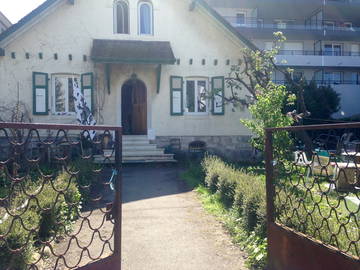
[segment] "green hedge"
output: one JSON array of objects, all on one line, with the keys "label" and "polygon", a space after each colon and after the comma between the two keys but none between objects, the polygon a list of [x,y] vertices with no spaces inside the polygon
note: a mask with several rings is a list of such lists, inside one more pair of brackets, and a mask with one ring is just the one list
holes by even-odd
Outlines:
[{"label": "green hedge", "polygon": [[[308,193],[308,188],[302,185],[294,186],[290,178],[280,173],[279,179],[276,199],[275,204],[278,219],[285,225],[298,231],[348,252],[357,257],[360,250],[360,232],[358,228],[358,222],[360,215],[358,205],[351,213],[340,194],[327,194],[326,201],[320,189],[314,186],[311,191],[311,197]],[[236,212],[237,222],[250,239],[257,239],[252,244],[258,252],[258,243],[263,243],[266,237],[266,183],[264,174],[249,173],[249,169],[245,170],[223,162],[219,157],[209,156],[203,160],[202,165],[205,175],[205,183],[209,190],[218,196],[225,207],[231,212]],[[265,266],[265,256],[259,261],[255,261],[250,264]],[[309,179],[308,187],[313,183],[315,179]],[[293,179],[297,184],[298,177],[295,173]],[[249,254],[251,259],[253,254]]]},{"label": "green hedge", "polygon": [[220,200],[233,216],[235,212],[234,222],[230,226],[235,238],[241,238],[240,242],[245,246],[249,254],[248,262],[252,267],[259,268],[265,267],[266,263],[266,203],[265,176],[250,173],[226,163],[219,158],[214,156],[208,156],[203,160],[202,165],[205,175],[205,184],[211,192],[219,196]]},{"label": "green hedge", "polygon": [[221,200],[227,208],[234,208],[243,219],[243,226],[246,231],[250,232],[255,231],[261,235],[266,235],[266,194],[264,177],[253,174],[246,173],[239,169],[227,164],[217,157],[211,156],[204,158],[202,165],[205,172],[205,182],[207,187],[213,192],[219,194]]}]

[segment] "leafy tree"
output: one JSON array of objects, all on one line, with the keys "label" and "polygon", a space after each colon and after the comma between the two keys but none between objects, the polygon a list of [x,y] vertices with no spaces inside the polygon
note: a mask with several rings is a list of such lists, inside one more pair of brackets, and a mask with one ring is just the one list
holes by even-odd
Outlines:
[{"label": "leafy tree", "polygon": [[[337,113],[340,109],[340,95],[330,86],[318,86],[314,80],[308,83],[302,79],[301,83],[304,90],[304,98],[307,108],[312,114],[307,118],[315,119],[310,122],[313,124],[320,120],[324,120],[331,119],[332,114]],[[296,94],[293,89],[289,86],[287,86],[289,92]],[[288,108],[288,110],[293,110],[297,108],[293,107]],[[308,122],[305,118],[304,123]]]},{"label": "leafy tree", "polygon": [[[257,137],[253,141],[254,147],[263,150],[265,141],[263,128],[276,127],[295,124],[303,124],[303,119],[310,116],[305,100],[304,85],[292,78],[292,70],[281,68],[276,65],[276,57],[282,44],[286,39],[281,32],[275,32],[274,48],[272,50],[244,49],[242,55],[241,63],[233,67],[227,81],[227,85],[230,89],[230,95],[224,98],[226,104],[231,103],[236,107],[249,107],[253,120],[242,120],[242,123],[252,130]],[[305,144],[305,150],[310,153],[312,149],[312,140],[305,130],[296,133],[296,137]],[[287,84],[292,90],[291,94],[286,87],[274,84],[272,81],[272,74],[276,71],[281,72],[284,76]],[[274,150],[282,153],[284,149],[281,146],[283,142],[291,142],[288,139],[280,138],[278,143],[274,137],[274,145],[279,148]],[[291,111],[286,111],[289,107],[289,103],[295,103],[291,106],[296,109]],[[218,93],[212,93],[213,96]]]},{"label": "leafy tree", "polygon": [[[258,86],[257,90],[262,92],[257,94],[257,102],[249,106],[249,109],[252,115],[253,119],[249,120],[241,120],[241,122],[258,136],[252,140],[253,147],[264,151],[265,132],[264,128],[275,127],[289,126],[294,123],[294,119],[282,111],[285,105],[293,105],[296,98],[294,95],[289,94],[285,86],[281,85],[277,85],[271,82],[269,82],[264,89]],[[289,147],[292,143],[289,134],[286,132],[276,132],[273,139],[275,155],[278,157],[285,157]]]}]

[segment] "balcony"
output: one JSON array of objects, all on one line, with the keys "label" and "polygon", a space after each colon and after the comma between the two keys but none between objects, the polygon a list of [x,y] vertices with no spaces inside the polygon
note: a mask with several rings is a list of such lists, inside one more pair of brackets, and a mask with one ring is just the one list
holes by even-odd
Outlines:
[{"label": "balcony", "polygon": [[273,22],[265,22],[269,21],[261,18],[249,17],[225,16],[223,17],[233,26],[237,28],[254,28],[259,29],[284,30],[295,30],[318,31],[324,31],[322,30],[331,31],[360,32],[360,27],[354,27],[350,25],[345,22],[335,22],[330,26],[328,21],[317,21],[313,24],[307,24],[303,21],[295,20],[277,20]]},{"label": "balcony", "polygon": [[295,66],[308,67],[358,67],[360,59],[360,52],[352,52],[340,51],[342,52],[334,51],[331,52],[327,51],[322,51],[290,50],[280,50],[276,58],[276,64],[283,66],[290,66],[297,67]]},{"label": "balcony", "polygon": [[[307,83],[309,83],[312,81],[313,81],[318,85],[328,86],[329,85],[333,86],[340,85],[360,85],[360,81],[358,80],[346,80],[340,79],[342,80],[306,80]],[[284,85],[286,85],[288,81],[284,80],[274,80],[273,82],[277,84]]]},{"label": "balcony", "polygon": [[279,50],[278,53],[278,55],[296,55],[319,56],[347,56],[360,57],[360,52],[340,51],[328,51],[322,50],[324,51],[305,50]]}]

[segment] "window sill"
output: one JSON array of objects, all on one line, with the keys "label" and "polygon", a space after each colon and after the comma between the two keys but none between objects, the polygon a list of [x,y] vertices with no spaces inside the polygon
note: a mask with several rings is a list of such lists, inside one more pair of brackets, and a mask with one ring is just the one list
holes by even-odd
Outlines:
[{"label": "window sill", "polygon": [[200,112],[202,113],[194,112],[184,112],[184,115],[187,116],[208,116],[209,114],[209,112]]},{"label": "window sill", "polygon": [[64,116],[76,116],[76,113],[70,113],[72,112],[65,113],[67,112],[62,113],[52,112],[52,114],[50,115],[57,116],[61,116],[59,117]]}]

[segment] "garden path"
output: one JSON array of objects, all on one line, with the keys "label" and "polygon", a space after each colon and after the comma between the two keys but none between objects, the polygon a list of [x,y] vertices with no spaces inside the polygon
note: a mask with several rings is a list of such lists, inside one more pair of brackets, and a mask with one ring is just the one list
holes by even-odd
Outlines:
[{"label": "garden path", "polygon": [[194,192],[188,189],[179,177],[181,170],[175,166],[171,167],[143,167],[136,166],[124,169],[123,209],[123,220],[122,265],[124,270],[165,270],[169,269],[174,270],[179,269],[200,270],[204,269],[209,270],[215,269],[238,270],[247,269],[244,265],[244,253],[237,247],[231,243],[231,239],[224,231],[221,224],[212,216],[205,213]]}]

